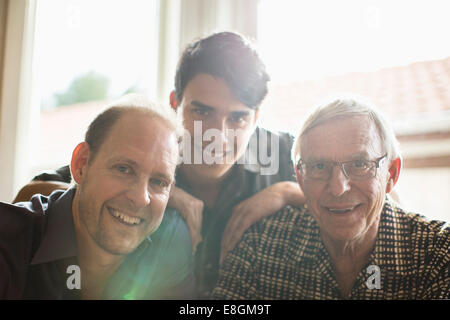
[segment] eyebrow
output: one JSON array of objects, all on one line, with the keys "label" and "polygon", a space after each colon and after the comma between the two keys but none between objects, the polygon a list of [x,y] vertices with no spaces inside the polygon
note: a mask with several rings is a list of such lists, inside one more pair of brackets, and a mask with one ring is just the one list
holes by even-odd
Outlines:
[{"label": "eyebrow", "polygon": [[209,111],[213,111],[216,109],[213,107],[208,105],[195,100],[193,100],[190,104],[194,106],[199,107],[205,109]]},{"label": "eyebrow", "polygon": [[[215,108],[211,106],[200,102],[196,100],[193,100],[190,104],[197,107],[201,108],[207,111],[215,111]],[[246,111],[231,111],[230,113],[235,116],[246,116],[250,115],[250,111]]]},{"label": "eyebrow", "polygon": [[232,111],[231,114],[235,116],[246,116],[250,115],[250,112],[248,111]]},{"label": "eyebrow", "polygon": [[122,157],[115,157],[111,159],[107,162],[111,165],[114,164],[114,163],[119,161],[124,162],[133,166],[133,167],[137,167],[139,165],[136,162],[128,158]]},{"label": "eyebrow", "polygon": [[[363,152],[356,153],[349,156],[349,160],[346,161],[348,161],[365,159],[369,159],[370,157],[370,155],[366,152],[363,151]],[[311,162],[324,161],[329,162],[334,162],[334,160],[330,160],[329,158],[313,156],[306,161]]]},{"label": "eyebrow", "polygon": [[350,157],[352,161],[353,160],[357,160],[362,159],[366,160],[370,158],[370,156],[368,152],[361,152],[359,153],[354,154]]},{"label": "eyebrow", "polygon": [[160,178],[167,181],[169,185],[173,183],[175,180],[175,178],[167,174],[163,173],[157,173],[155,176],[155,177]]},{"label": "eyebrow", "polygon": [[[109,161],[109,165],[112,165],[116,162],[121,161],[119,162],[124,162],[136,168],[140,166],[134,161],[130,159],[122,157],[116,157],[118,158],[114,158]],[[171,183],[176,180],[169,174],[168,174],[160,172],[155,174],[156,177],[161,178],[168,181],[170,183]]]}]

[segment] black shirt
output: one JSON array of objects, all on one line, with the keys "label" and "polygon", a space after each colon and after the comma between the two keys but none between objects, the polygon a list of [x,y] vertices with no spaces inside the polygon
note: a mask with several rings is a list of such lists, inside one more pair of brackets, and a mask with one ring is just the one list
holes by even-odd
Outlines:
[{"label": "black shirt", "polygon": [[[203,240],[197,248],[195,260],[195,269],[197,292],[197,298],[208,299],[218,279],[221,244],[222,236],[227,223],[231,216],[234,206],[269,186],[282,181],[295,181],[295,171],[290,157],[293,143],[293,137],[286,133],[274,133],[258,127],[250,139],[248,148],[242,158],[232,167],[231,172],[223,183],[213,209],[205,208],[203,212],[202,231]],[[70,170],[67,166],[59,169],[54,173],[47,173],[37,176],[33,180],[52,180],[70,183]],[[190,193],[191,189],[188,183],[178,171],[177,173],[176,186]]]},{"label": "black shirt", "polygon": [[[69,285],[68,282],[73,283],[69,278],[76,273],[68,267],[78,266],[75,229],[72,214],[72,201],[76,190],[72,188],[64,192],[57,190],[48,197],[37,195],[33,196],[30,202],[23,202],[16,205],[0,203],[0,298],[13,299],[80,299],[80,290]],[[162,299],[193,298],[193,288],[191,242],[188,229],[182,217],[175,210],[167,209],[158,232],[146,238],[137,249],[128,255],[108,282],[102,296],[105,299]]]}]

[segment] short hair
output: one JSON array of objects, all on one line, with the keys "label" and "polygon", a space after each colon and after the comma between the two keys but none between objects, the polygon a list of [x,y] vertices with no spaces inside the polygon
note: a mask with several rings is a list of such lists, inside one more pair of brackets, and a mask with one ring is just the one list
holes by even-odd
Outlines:
[{"label": "short hair", "polygon": [[88,144],[90,149],[90,154],[89,161],[93,161],[101,146],[110,132],[115,123],[125,114],[132,112],[138,112],[151,117],[156,117],[167,123],[173,129],[179,142],[183,134],[183,128],[181,123],[173,109],[168,106],[165,106],[150,102],[143,94],[129,94],[108,105],[106,110],[99,114],[90,124],[85,135],[85,140]]},{"label": "short hair", "polygon": [[387,158],[390,160],[397,158],[401,158],[398,141],[396,137],[393,129],[389,121],[388,122],[376,106],[365,98],[361,97],[356,98],[352,97],[342,97],[336,98],[323,104],[319,105],[307,119],[304,123],[297,137],[292,154],[293,161],[296,165],[301,156],[301,145],[302,139],[307,132],[313,128],[328,121],[338,117],[361,116],[367,116],[377,128],[384,150],[387,154]]},{"label": "short hair", "polygon": [[182,55],[178,64],[175,79],[175,91],[178,102],[181,102],[183,95],[185,89],[190,80],[199,74],[204,73],[224,80],[238,100],[250,108],[257,109],[267,94],[268,91],[267,84],[270,78],[266,71],[265,66],[256,51],[244,37],[236,33],[230,32],[219,32],[193,42],[187,46]]}]

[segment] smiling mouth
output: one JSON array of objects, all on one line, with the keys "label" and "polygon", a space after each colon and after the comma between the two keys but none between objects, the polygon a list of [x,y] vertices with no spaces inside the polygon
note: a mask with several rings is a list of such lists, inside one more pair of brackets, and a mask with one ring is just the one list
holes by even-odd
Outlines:
[{"label": "smiling mouth", "polygon": [[129,226],[136,226],[141,224],[144,220],[144,219],[128,215],[118,210],[114,209],[110,207],[107,207],[109,213],[120,222]]},{"label": "smiling mouth", "polygon": [[328,211],[334,214],[343,214],[348,213],[354,211],[358,206],[359,208],[359,203],[358,205],[343,207],[325,207]]}]

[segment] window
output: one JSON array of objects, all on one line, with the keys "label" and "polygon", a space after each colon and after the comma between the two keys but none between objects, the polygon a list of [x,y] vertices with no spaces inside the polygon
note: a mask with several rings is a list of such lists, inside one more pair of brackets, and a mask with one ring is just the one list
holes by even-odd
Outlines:
[{"label": "window", "polygon": [[391,119],[399,139],[404,157],[404,169],[396,189],[403,204],[432,218],[450,220],[450,202],[447,197],[450,191],[450,102],[450,42],[445,40],[450,29],[450,21],[447,16],[448,1],[442,0],[421,1],[357,0],[334,1],[330,0],[306,1],[272,0],[261,0],[258,9],[258,46],[272,79],[269,94],[263,105],[260,119],[262,125],[275,130],[289,131],[296,135],[302,121],[313,106],[328,96],[343,92],[360,94],[374,101]]},{"label": "window", "polygon": [[104,106],[106,102],[129,92],[139,92],[147,94],[151,99],[155,99],[156,89],[158,42],[158,1],[136,0],[119,1],[97,0],[89,1],[48,0],[37,2],[33,77],[34,81],[34,107],[40,109],[39,143],[31,176],[44,170],[55,169],[70,162],[71,152],[78,142],[82,141],[88,125]]}]

